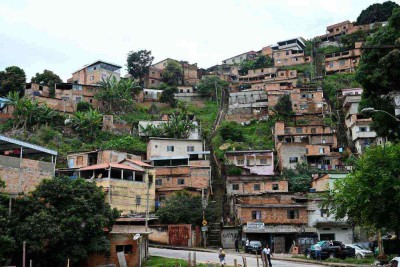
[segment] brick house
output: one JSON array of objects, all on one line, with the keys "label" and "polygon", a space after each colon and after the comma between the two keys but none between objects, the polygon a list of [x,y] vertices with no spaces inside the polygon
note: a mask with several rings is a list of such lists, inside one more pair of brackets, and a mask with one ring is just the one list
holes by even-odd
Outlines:
[{"label": "brick house", "polygon": [[295,168],[298,163],[307,163],[311,168],[331,170],[334,169],[341,169],[343,166],[339,160],[340,154],[336,152],[338,148],[336,133],[332,128],[323,124],[318,124],[313,125],[307,124],[288,127],[284,122],[277,122],[274,128],[275,146],[277,150],[277,155],[279,159],[279,170],[283,170],[285,168]]},{"label": "brick house", "polygon": [[156,184],[156,200],[158,206],[173,193],[185,190],[198,195],[208,196],[211,185],[211,169],[209,159],[210,152],[204,150],[204,140],[184,139],[158,138],[150,137],[148,143],[147,158],[153,165],[157,175]]},{"label": "brick house", "polygon": [[244,238],[251,240],[259,240],[263,243],[269,243],[275,253],[288,253],[294,241],[297,241],[299,237],[312,236],[316,234],[316,229],[308,226],[307,199],[306,195],[292,194],[285,192],[280,193],[264,193],[257,195],[237,195],[235,206],[236,214],[239,221],[243,228],[242,231]]},{"label": "brick house", "polygon": [[80,102],[86,102],[90,103],[93,108],[99,108],[99,102],[95,97],[96,93],[100,90],[100,87],[96,85],[89,85],[66,83],[59,83],[55,84],[55,94],[54,98],[50,96],[48,87],[33,83],[27,83],[25,89],[25,97],[27,97],[36,100],[41,104],[45,104],[52,109],[60,112],[69,113],[74,113],[77,109],[77,104]]},{"label": "brick house", "polygon": [[0,135],[0,178],[6,183],[6,187],[2,191],[15,195],[19,193],[27,193],[34,190],[39,183],[43,180],[52,178],[55,173],[55,168],[57,156],[58,155],[57,151],[52,150],[26,142]]},{"label": "brick house", "polygon": [[180,78],[179,83],[181,85],[193,85],[197,84],[199,80],[197,64],[190,64],[186,61],[180,61],[168,58],[154,64],[149,68],[149,72],[144,78],[144,86],[147,88],[156,88],[160,86],[162,82],[162,77],[164,69],[167,67],[169,61],[174,61],[180,64],[182,69],[182,78]]},{"label": "brick house", "polygon": [[239,64],[244,61],[247,60],[254,60],[258,55],[259,54],[255,51],[248,51],[250,52],[243,53],[232,57],[224,60],[221,62],[224,64],[230,65]]},{"label": "brick house", "polygon": [[14,110],[14,106],[10,104],[11,102],[9,99],[0,97],[0,123],[7,121],[8,119],[12,118],[12,114]]},{"label": "brick house", "polygon": [[325,72],[327,75],[332,74],[339,72],[353,73],[360,62],[361,50],[362,42],[355,42],[355,49],[333,53],[325,54]]},{"label": "brick house", "polygon": [[275,50],[274,52],[273,50],[274,66],[277,67],[286,66],[290,66],[308,63],[312,62],[311,61],[311,57],[305,55],[303,50]]},{"label": "brick house", "polygon": [[118,80],[120,80],[120,70],[122,66],[100,60],[98,60],[84,66],[80,69],[76,71],[72,74],[72,77],[67,80],[67,83],[79,84],[84,85],[95,85],[103,79],[110,77],[114,77]]}]

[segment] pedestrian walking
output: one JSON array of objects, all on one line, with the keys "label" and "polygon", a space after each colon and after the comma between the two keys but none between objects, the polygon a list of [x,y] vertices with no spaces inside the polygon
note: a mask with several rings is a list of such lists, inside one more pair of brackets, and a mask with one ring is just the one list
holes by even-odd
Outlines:
[{"label": "pedestrian walking", "polygon": [[322,248],[321,248],[320,244],[317,243],[314,245],[315,255],[316,260],[321,261],[321,252]]},{"label": "pedestrian walking", "polygon": [[262,259],[264,262],[266,266],[267,267],[267,266],[272,267],[271,259],[272,253],[272,252],[268,244],[267,244],[265,248],[262,251]]},{"label": "pedestrian walking", "polygon": [[226,263],[225,258],[226,255],[224,250],[221,247],[219,250],[219,255],[218,255],[220,262],[220,266],[223,267],[224,267]]},{"label": "pedestrian walking", "polygon": [[234,242],[236,252],[239,252],[239,240],[237,239],[235,239],[235,244]]}]

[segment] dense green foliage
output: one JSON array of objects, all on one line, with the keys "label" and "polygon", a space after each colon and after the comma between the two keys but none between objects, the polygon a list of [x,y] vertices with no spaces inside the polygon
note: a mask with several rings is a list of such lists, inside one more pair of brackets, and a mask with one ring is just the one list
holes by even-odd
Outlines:
[{"label": "dense green foliage", "polygon": [[173,86],[182,85],[183,73],[182,67],[180,63],[174,60],[169,60],[166,67],[163,72],[163,76],[162,78],[163,82],[170,86]]},{"label": "dense green foliage", "polygon": [[70,120],[71,127],[81,136],[88,139],[89,140],[93,140],[97,137],[101,130],[102,123],[103,117],[97,110],[93,110],[91,109],[85,112],[78,111],[74,113],[74,114]]},{"label": "dense green foliage", "polygon": [[274,65],[274,61],[268,56],[267,56],[261,55],[263,56],[259,56],[256,60],[245,60],[240,63],[239,68],[239,74],[242,75],[247,75],[249,70],[263,68],[273,67]]},{"label": "dense green foliage", "polygon": [[376,3],[371,5],[366,9],[361,12],[357,19],[356,24],[359,25],[368,24],[376,22],[380,22],[387,21],[388,19],[392,14],[392,9],[400,7],[398,4],[392,1],[385,1],[387,2],[380,3]]},{"label": "dense green foliage", "polygon": [[347,50],[354,49],[355,47],[355,43],[358,42],[364,42],[367,40],[366,39],[371,32],[363,31],[364,30],[359,30],[353,33],[344,35],[340,37],[339,41],[344,49]]},{"label": "dense green foliage", "polygon": [[[11,230],[11,221],[9,215],[9,199],[10,199],[8,195],[0,191],[0,266],[6,265],[10,264],[5,261],[11,258],[12,253],[16,249],[16,245],[14,236]],[[0,178],[0,190],[4,188],[5,184]]]},{"label": "dense green foliage", "polygon": [[221,93],[222,88],[226,88],[229,84],[228,82],[222,80],[217,76],[206,76],[201,79],[197,88],[197,92],[201,95],[207,97],[211,96],[211,97],[215,98],[217,93],[219,96]]},{"label": "dense green foliage", "polygon": [[21,98],[17,92],[9,93],[8,97],[11,101],[11,105],[14,105],[13,117],[12,121],[14,128],[19,128],[25,130],[36,128],[42,125],[49,125],[56,126],[61,124],[63,120],[63,116],[59,113],[50,108],[46,105],[40,105],[37,101],[22,97]]},{"label": "dense green foliage", "polygon": [[[107,253],[110,246],[104,229],[110,229],[119,214],[116,210],[112,210],[109,204],[105,203],[103,190],[93,183],[80,179],[73,180],[67,177],[57,177],[52,179],[42,181],[38,187],[29,195],[20,197],[15,200],[12,213],[13,233],[18,247],[21,248],[23,240],[27,242],[27,259],[33,259],[36,265],[45,266],[65,266],[67,259],[71,260],[71,265],[76,265],[86,259],[90,252]],[[19,251],[14,255],[20,255]]]},{"label": "dense green foliage", "polygon": [[[183,192],[178,192],[173,195],[164,202],[161,208],[158,209],[156,214],[159,218],[160,222],[166,224],[184,224],[201,225],[203,217],[203,206],[201,196],[193,195],[188,192],[182,191]],[[207,221],[217,221],[218,219],[215,215],[214,211],[215,207],[214,203],[210,203],[205,210],[205,217]]]},{"label": "dense green foliage", "polygon": [[126,114],[134,108],[134,97],[138,92],[142,88],[133,81],[129,79],[122,79],[118,81],[114,76],[110,76],[98,83],[101,88],[95,96],[102,104],[100,110],[106,113],[119,114]]},{"label": "dense green foliage", "polygon": [[191,135],[192,130],[196,129],[196,127],[190,119],[188,113],[175,113],[169,116],[169,120],[162,123],[157,126],[150,124],[146,127],[141,129],[149,136],[152,137],[160,137],[180,139],[186,139]]},{"label": "dense green foliage", "polygon": [[[381,28],[366,40],[365,46],[373,46],[377,49],[366,49],[363,54],[357,70],[356,77],[357,81],[363,86],[363,99],[360,108],[367,107],[373,107],[376,109],[382,109],[392,114],[394,113],[394,110],[391,93],[400,93],[400,49],[380,49],[384,46],[390,45],[391,46],[400,44],[400,8],[393,9],[393,14],[389,19],[389,24],[385,27]],[[379,135],[392,137],[392,139],[399,138],[400,132],[400,126],[389,116],[382,113],[374,113],[373,117],[374,121],[374,129],[379,131]]]},{"label": "dense green foliage", "polygon": [[16,66],[10,66],[5,69],[5,71],[0,71],[0,96],[5,96],[9,94],[11,92],[17,92],[21,95],[25,94],[24,93],[25,88],[26,76],[24,70]]},{"label": "dense green foliage", "polygon": [[384,228],[389,231],[396,231],[397,234],[400,229],[400,191],[397,189],[400,188],[400,163],[400,144],[386,144],[386,146],[377,146],[366,151],[357,162],[355,170],[344,179],[338,180],[335,184],[335,190],[325,196],[325,205],[329,205],[333,214],[339,219],[345,218],[347,215],[349,221],[359,225],[375,229],[380,229]]},{"label": "dense green foliage", "polygon": [[357,88],[361,87],[359,83],[355,80],[355,75],[351,73],[335,73],[337,74],[328,75],[324,76],[323,82],[322,85],[324,93],[324,97],[328,100],[331,105],[338,107],[337,104],[337,100],[338,90],[344,89],[347,88]]},{"label": "dense green foliage", "polygon": [[289,116],[293,113],[292,104],[290,97],[290,95],[284,95],[280,97],[277,103],[274,107],[273,110],[279,114],[277,115],[280,115],[284,117],[288,117]]},{"label": "dense green foliage", "polygon": [[167,86],[163,85],[161,88],[163,89],[162,94],[161,92],[160,102],[164,103],[168,103],[171,107],[176,107],[177,103],[177,101],[174,96],[178,91],[177,87],[173,86]]},{"label": "dense green foliage", "polygon": [[47,86],[49,87],[50,98],[55,96],[55,83],[62,83],[62,80],[58,75],[51,71],[46,69],[42,72],[44,73],[36,73],[36,75],[35,76],[31,78],[31,82]]},{"label": "dense green foliage", "polygon": [[282,177],[286,180],[288,180],[289,191],[292,192],[309,192],[310,187],[312,179],[312,174],[313,172],[308,168],[307,164],[298,164],[295,169],[284,169],[282,173]]},{"label": "dense green foliage", "polygon": [[86,111],[90,111],[88,110],[92,109],[92,107],[90,103],[88,102],[81,102],[77,103],[77,111],[82,111],[80,112]]},{"label": "dense green foliage", "polygon": [[225,142],[241,142],[245,139],[244,138],[243,130],[241,125],[234,121],[223,121],[219,127],[218,130],[219,133]]},{"label": "dense green foliage", "polygon": [[130,75],[134,78],[139,79],[139,83],[142,87],[143,85],[143,79],[145,75],[149,73],[149,68],[153,62],[154,58],[151,54],[151,51],[145,50],[140,50],[138,51],[131,51],[128,53],[127,62],[127,70]]}]

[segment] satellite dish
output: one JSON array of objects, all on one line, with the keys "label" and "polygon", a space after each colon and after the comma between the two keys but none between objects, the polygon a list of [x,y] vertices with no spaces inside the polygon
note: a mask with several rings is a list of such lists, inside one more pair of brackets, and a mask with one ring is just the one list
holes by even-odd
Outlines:
[{"label": "satellite dish", "polygon": [[221,150],[225,150],[229,148],[231,144],[230,143],[226,143],[222,145],[218,148]]},{"label": "satellite dish", "polygon": [[133,237],[133,240],[137,240],[142,236],[138,233],[134,235],[136,236]]}]

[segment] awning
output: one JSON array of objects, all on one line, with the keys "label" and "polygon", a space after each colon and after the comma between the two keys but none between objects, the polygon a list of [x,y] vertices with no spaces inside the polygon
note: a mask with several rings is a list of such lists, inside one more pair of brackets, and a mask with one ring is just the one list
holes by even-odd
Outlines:
[{"label": "awning", "polygon": [[103,164],[99,164],[81,168],[79,171],[86,171],[100,169],[104,169],[115,168],[125,170],[129,170],[139,172],[144,172],[144,171],[127,165],[115,163],[105,163]]},{"label": "awning", "polygon": [[305,227],[293,225],[267,225],[262,228],[248,228],[247,225],[243,226],[243,232],[246,233],[300,233],[316,233],[317,229],[316,228],[307,226]]}]

